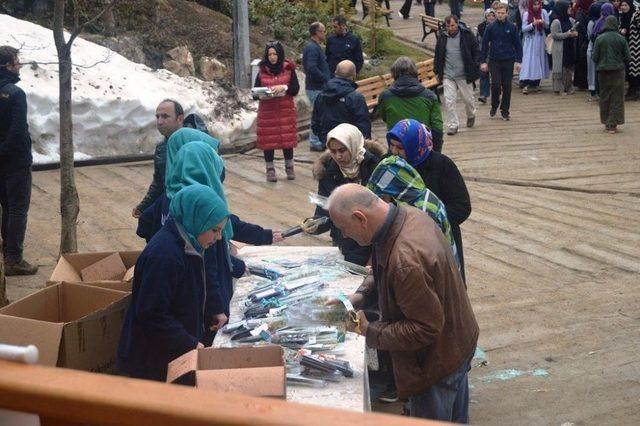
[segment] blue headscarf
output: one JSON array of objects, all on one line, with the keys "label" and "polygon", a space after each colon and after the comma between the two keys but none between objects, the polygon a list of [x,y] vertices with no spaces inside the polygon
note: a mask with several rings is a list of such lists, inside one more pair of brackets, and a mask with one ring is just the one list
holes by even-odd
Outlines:
[{"label": "blue headscarf", "polygon": [[399,141],[402,145],[406,155],[406,160],[410,165],[415,167],[425,161],[429,156],[433,148],[432,135],[425,125],[413,119],[404,119],[395,124],[392,129],[388,132],[386,136],[388,144],[391,145],[391,139]]},{"label": "blue headscarf", "polygon": [[216,225],[229,216],[227,204],[218,196],[214,190],[206,186],[198,184],[194,184],[184,188],[177,193],[171,201],[170,208],[170,212],[175,221],[182,226],[188,237],[189,241],[196,251],[201,254],[204,252],[203,248],[197,240],[198,236],[211,229]]},{"label": "blue headscarf", "polygon": [[166,187],[168,176],[173,175],[173,170],[172,170],[177,154],[183,146],[191,142],[199,141],[208,144],[217,152],[219,148],[219,141],[206,133],[195,129],[187,128],[180,128],[170,136],[167,142],[167,156],[165,170],[165,187]]},{"label": "blue headscarf", "polygon": [[[194,184],[199,184],[207,186],[213,189],[221,200],[227,205],[224,189],[220,178],[224,168],[224,163],[221,157],[213,150],[211,146],[203,142],[189,142],[181,148],[178,152],[173,165],[171,174],[167,176],[165,189],[167,197],[171,200],[181,189]],[[225,241],[230,241],[233,236],[232,224],[229,220],[224,228],[223,234]]]}]

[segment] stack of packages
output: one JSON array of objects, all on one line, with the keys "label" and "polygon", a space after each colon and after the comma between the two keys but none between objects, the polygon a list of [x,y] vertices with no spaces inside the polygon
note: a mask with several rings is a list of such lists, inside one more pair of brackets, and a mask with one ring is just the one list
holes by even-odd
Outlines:
[{"label": "stack of packages", "polygon": [[277,265],[269,264],[250,265],[252,291],[240,302],[244,317],[243,321],[227,324],[221,331],[228,335],[232,346],[245,345],[255,345],[261,342],[277,344],[284,348],[287,364],[287,384],[292,385],[323,387],[329,382],[341,381],[346,377],[353,377],[353,371],[347,361],[343,361],[338,358],[344,351],[343,344],[349,322],[357,327],[355,311],[343,293],[326,288],[325,280],[333,274],[338,275],[348,272],[363,273],[367,271],[346,262],[327,259],[312,259],[302,263],[279,261]]}]

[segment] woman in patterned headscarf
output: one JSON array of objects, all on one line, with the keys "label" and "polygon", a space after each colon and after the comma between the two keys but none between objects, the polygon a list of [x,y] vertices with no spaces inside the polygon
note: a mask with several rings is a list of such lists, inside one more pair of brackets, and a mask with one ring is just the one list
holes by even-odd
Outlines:
[{"label": "woman in patterned headscarf", "polygon": [[412,119],[407,119],[399,121],[387,134],[387,140],[391,154],[400,156],[413,166],[422,178],[425,184],[445,205],[459,255],[463,279],[465,279],[463,250],[460,226],[469,216],[471,212],[471,204],[469,195],[463,178],[454,162],[447,156],[432,150],[431,133],[422,123]]}]

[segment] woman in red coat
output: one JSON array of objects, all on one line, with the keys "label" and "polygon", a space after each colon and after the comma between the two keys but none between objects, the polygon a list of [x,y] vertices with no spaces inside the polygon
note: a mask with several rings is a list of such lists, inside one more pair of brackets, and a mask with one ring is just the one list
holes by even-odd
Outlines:
[{"label": "woman in red coat", "polygon": [[299,93],[299,83],[297,78],[293,61],[285,59],[284,47],[278,42],[270,42],[266,46],[263,58],[260,64],[254,87],[269,87],[273,93],[259,101],[257,129],[257,147],[263,150],[266,164],[266,178],[268,182],[276,182],[277,178],[274,165],[274,150],[282,148],[285,161],[285,168],[287,179],[291,180],[295,179],[293,156],[293,150],[297,144],[297,120],[295,104],[293,97]]}]

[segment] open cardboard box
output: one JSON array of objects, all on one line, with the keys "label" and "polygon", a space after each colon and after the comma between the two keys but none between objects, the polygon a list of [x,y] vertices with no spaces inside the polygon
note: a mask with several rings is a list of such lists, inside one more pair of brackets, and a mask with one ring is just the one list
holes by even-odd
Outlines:
[{"label": "open cardboard box", "polygon": [[222,392],[233,392],[256,396],[266,396],[282,398],[286,399],[286,373],[283,348],[277,345],[230,348],[208,348],[194,349],[171,362],[168,367],[167,382],[185,384],[205,389],[211,389]]},{"label": "open cardboard box", "polygon": [[[105,252],[85,253],[65,254],[61,256],[52,274],[46,285],[50,285],[60,282],[80,283],[93,286],[117,290],[130,292],[132,287],[133,268],[141,251],[124,251],[120,252]],[[89,280],[83,280],[83,270],[85,276],[92,276],[96,278]],[[91,268],[97,264],[97,268]],[[115,275],[118,279],[112,279]],[[88,270],[91,273],[87,275]],[[130,279],[128,282],[124,279]]]},{"label": "open cardboard box", "polygon": [[39,364],[97,372],[115,373],[115,359],[124,317],[130,301],[130,293],[90,286],[62,282],[45,288],[0,309],[0,343],[24,346],[31,344],[37,346],[39,353]]}]

